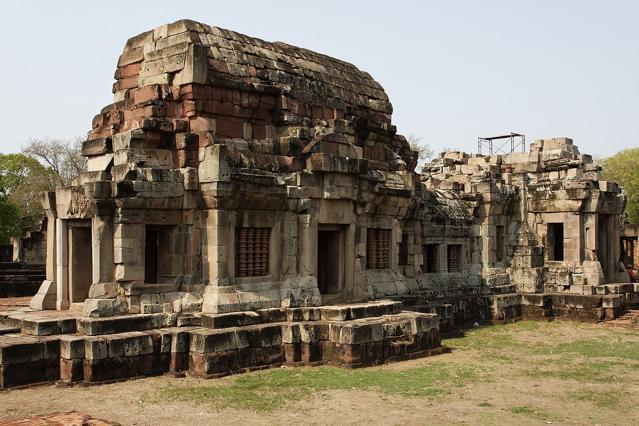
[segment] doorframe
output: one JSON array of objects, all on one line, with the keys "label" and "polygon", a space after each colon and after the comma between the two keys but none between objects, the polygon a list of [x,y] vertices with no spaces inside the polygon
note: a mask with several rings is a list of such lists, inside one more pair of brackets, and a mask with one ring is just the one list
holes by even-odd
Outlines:
[{"label": "doorframe", "polygon": [[344,291],[346,278],[345,280],[345,226],[338,224],[318,224],[317,229],[315,265],[315,275],[318,280],[318,290],[319,288],[319,268],[320,264],[319,241],[319,236],[320,232],[338,232],[338,291],[334,293],[328,293],[321,295],[330,297],[341,296]]},{"label": "doorframe", "polygon": [[318,275],[318,268],[319,256],[318,249],[319,243],[318,241],[319,231],[339,231],[340,237],[340,279],[341,283],[339,292],[332,294],[322,295],[323,298],[337,298],[341,302],[349,301],[354,295],[354,273],[355,251],[355,237],[356,225],[353,223],[325,223],[319,222],[315,224],[315,233],[314,256],[313,271],[316,278]]},{"label": "doorframe", "polygon": [[[93,282],[93,242],[92,223],[91,219],[77,219],[73,220],[69,220],[67,226],[67,285],[68,289],[67,292],[69,304],[82,303],[88,298],[88,292]],[[75,250],[70,243],[73,239],[73,233],[79,228],[81,228],[89,233],[89,246],[87,252],[91,256],[89,280],[87,284],[87,297],[83,300],[73,300],[74,287],[73,282],[73,267],[72,258],[75,254]]]}]

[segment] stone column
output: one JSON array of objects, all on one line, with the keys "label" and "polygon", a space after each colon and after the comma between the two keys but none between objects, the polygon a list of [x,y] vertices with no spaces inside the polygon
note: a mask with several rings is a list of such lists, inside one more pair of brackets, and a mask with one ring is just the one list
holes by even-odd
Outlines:
[{"label": "stone column", "polygon": [[92,284],[113,282],[113,270],[114,266],[113,261],[113,230],[110,218],[98,217],[92,218],[92,274]]},{"label": "stone column", "polygon": [[48,215],[46,235],[46,278],[48,281],[55,282],[56,278],[56,218],[52,215]]},{"label": "stone column", "polygon": [[205,239],[202,252],[204,258],[203,267],[204,277],[208,285],[228,285],[229,271],[234,270],[234,259],[230,259],[229,255],[234,248],[234,242],[230,239],[235,236],[229,233],[229,212],[221,210],[212,210],[207,212],[206,217]]},{"label": "stone column", "polygon": [[299,265],[298,270],[301,275],[313,275],[315,267],[315,243],[316,227],[312,222],[311,215],[306,214],[304,215],[299,215],[298,235],[299,255]]},{"label": "stone column", "polygon": [[347,298],[351,297],[354,293],[355,274],[356,250],[355,233],[356,235],[356,227],[355,222],[346,226],[344,248],[345,251],[344,256],[344,293]]},{"label": "stone column", "polygon": [[67,221],[60,219],[56,219],[56,280],[57,286],[56,309],[59,310],[65,310],[69,308],[68,281],[68,238]]},{"label": "stone column", "polygon": [[448,271],[448,264],[447,245],[445,244],[439,244],[438,247],[438,272],[441,273],[447,273]]}]

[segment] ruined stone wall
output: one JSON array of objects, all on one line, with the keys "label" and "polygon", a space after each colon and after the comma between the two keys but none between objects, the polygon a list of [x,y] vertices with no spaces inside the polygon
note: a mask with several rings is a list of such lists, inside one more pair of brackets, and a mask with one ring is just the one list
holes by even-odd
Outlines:
[{"label": "ruined stone wall", "polygon": [[12,257],[10,261],[34,265],[44,265],[46,262],[46,239],[47,219],[45,218],[35,229],[27,229],[22,237],[11,237],[12,252]]},{"label": "ruined stone wall", "polygon": [[555,138],[536,141],[527,153],[486,156],[457,153],[445,153],[427,166],[424,181],[429,188],[445,188],[473,201],[469,202],[476,225],[473,235],[481,243],[480,256],[473,258],[473,262],[485,277],[489,287],[495,280],[516,285],[519,291],[532,292],[551,292],[564,291],[593,294],[596,286],[607,282],[628,281],[619,266],[619,246],[620,218],[625,205],[625,196],[616,184],[599,180],[599,169],[588,155],[581,154],[569,138]]}]

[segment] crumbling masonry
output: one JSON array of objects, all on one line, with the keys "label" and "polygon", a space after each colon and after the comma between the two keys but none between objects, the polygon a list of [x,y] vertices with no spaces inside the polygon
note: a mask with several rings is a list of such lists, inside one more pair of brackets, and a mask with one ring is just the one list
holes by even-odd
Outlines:
[{"label": "crumbling masonry", "polygon": [[213,375],[283,363],[334,363],[359,366],[440,351],[439,330],[466,320],[508,320],[521,318],[566,317],[597,321],[613,317],[639,300],[621,263],[619,240],[625,196],[615,183],[599,180],[599,168],[566,137],[533,142],[529,152],[487,156],[447,152],[427,165],[423,174],[415,172],[417,155],[391,123],[392,107],[382,87],[370,75],[345,62],[283,43],[272,43],[185,19],[138,35],[127,42],[115,73],[115,102],[97,114],[83,148],[89,168],[72,186],[47,194],[44,202],[48,219],[46,280],[30,304],[33,311],[5,316],[23,334],[0,336],[0,351],[25,338],[44,355],[26,360],[1,357],[5,386],[36,381],[38,373],[21,377],[20,367],[37,362],[47,373],[38,378],[97,381],[187,369],[193,374]]}]

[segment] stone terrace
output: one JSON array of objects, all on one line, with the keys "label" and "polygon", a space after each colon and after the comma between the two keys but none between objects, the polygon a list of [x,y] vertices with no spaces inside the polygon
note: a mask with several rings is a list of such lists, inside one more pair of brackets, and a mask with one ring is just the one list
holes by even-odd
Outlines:
[{"label": "stone terrace", "polygon": [[27,309],[0,313],[0,384],[0,388],[47,382],[104,382],[164,373],[189,374],[204,377],[217,377],[228,374],[283,365],[309,365],[330,364],[352,368],[435,354],[442,352],[438,327],[438,317],[434,314],[402,311],[400,302],[379,301],[368,303],[305,308],[271,309],[225,314],[205,314],[187,317],[164,313],[129,315],[106,318],[86,318],[64,312],[34,312]]}]

